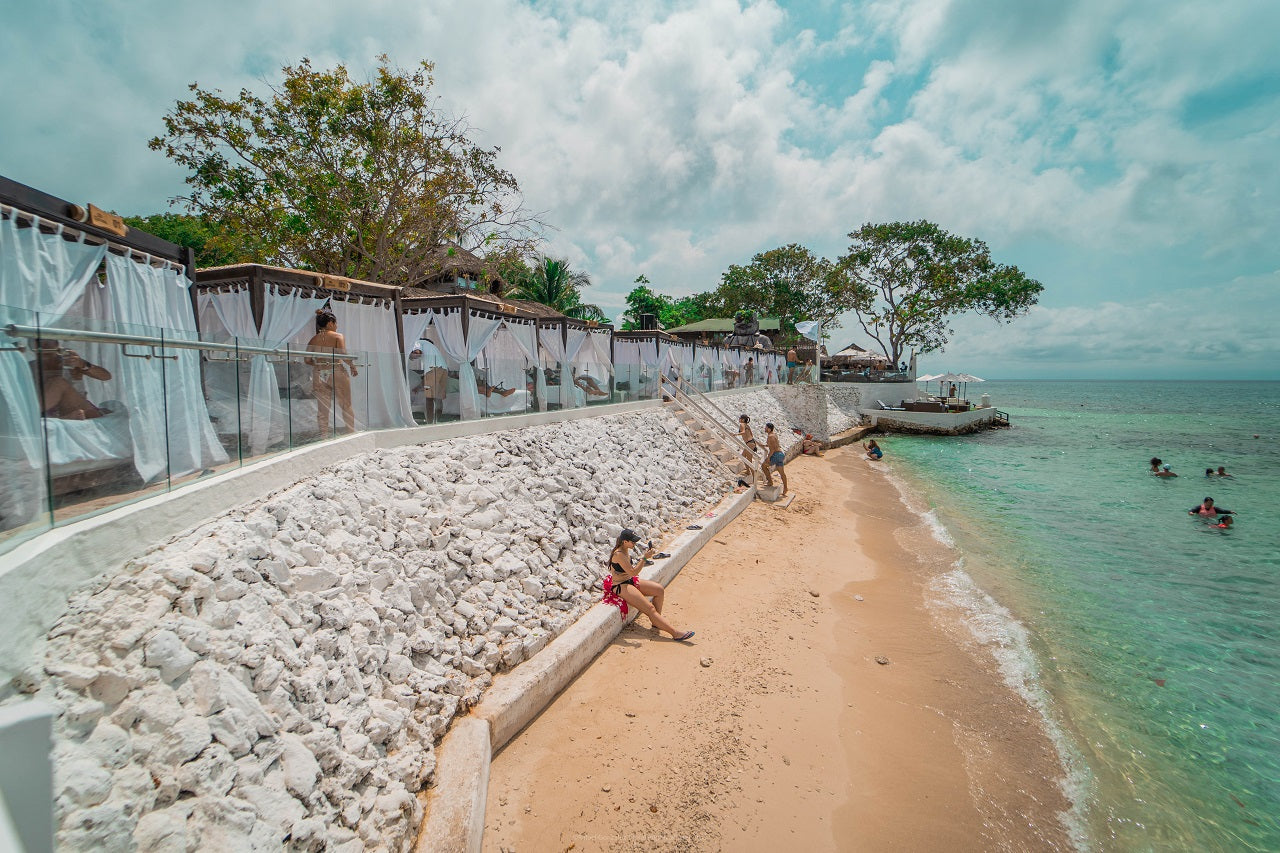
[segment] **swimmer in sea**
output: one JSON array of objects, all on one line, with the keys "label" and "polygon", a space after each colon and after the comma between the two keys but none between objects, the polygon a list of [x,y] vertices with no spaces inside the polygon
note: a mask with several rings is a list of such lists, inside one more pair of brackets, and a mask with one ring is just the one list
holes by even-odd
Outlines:
[{"label": "swimmer in sea", "polygon": [[1217,477],[1232,478],[1232,475],[1226,472],[1225,466],[1219,466],[1217,469]]},{"label": "swimmer in sea", "polygon": [[1235,515],[1234,511],[1220,507],[1215,505],[1214,499],[1207,496],[1201,504],[1189,510],[1189,515],[1197,515],[1203,517],[1226,516]]},{"label": "swimmer in sea", "polygon": [[1215,476],[1215,471],[1211,468],[1206,468],[1205,473],[1205,477],[1211,477]]},{"label": "swimmer in sea", "polygon": [[1215,521],[1208,522],[1210,527],[1226,530],[1232,529],[1233,525],[1233,516],[1229,514],[1219,516]]},{"label": "swimmer in sea", "polygon": [[1154,474],[1158,474],[1161,468],[1162,460],[1158,457],[1152,457],[1150,461],[1150,473]]},{"label": "swimmer in sea", "polygon": [[1155,476],[1164,478],[1177,477],[1178,475],[1171,471],[1171,465],[1166,464],[1159,470],[1154,472]]}]

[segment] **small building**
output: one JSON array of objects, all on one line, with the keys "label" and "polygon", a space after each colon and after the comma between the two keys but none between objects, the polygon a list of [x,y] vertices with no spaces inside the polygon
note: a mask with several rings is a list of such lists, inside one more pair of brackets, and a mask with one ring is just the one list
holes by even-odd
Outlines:
[{"label": "small building", "polygon": [[[723,343],[726,336],[733,333],[735,322],[733,318],[712,318],[665,330],[669,334],[681,340],[697,344],[710,345]],[[781,327],[780,320],[776,318],[764,318],[759,320],[759,331],[768,337],[775,346]]]},{"label": "small building", "polygon": [[431,272],[419,283],[420,287],[431,289],[442,285],[447,286],[471,287],[494,294],[501,294],[507,286],[488,262],[454,242],[449,242],[431,252]]}]

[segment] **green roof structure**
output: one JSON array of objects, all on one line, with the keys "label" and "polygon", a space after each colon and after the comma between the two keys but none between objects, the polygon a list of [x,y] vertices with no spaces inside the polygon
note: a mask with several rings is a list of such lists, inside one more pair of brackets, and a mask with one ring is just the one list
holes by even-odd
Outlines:
[{"label": "green roof structure", "polygon": [[[713,318],[665,330],[668,334],[697,333],[732,333],[734,329],[734,320]],[[763,318],[759,320],[760,332],[776,332],[780,330],[780,320],[776,318]]]}]

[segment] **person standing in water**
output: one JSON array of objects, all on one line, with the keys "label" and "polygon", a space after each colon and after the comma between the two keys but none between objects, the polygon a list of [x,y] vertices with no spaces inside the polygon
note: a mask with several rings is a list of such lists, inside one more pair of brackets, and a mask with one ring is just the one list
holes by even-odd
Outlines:
[{"label": "person standing in water", "polygon": [[346,354],[345,337],[337,331],[337,318],[330,310],[322,309],[317,311],[316,334],[308,341],[307,350],[321,355],[304,358],[304,362],[313,368],[313,393],[317,402],[317,419],[320,435],[327,435],[336,429],[336,415],[332,410],[335,397],[348,433],[356,431],[356,420],[352,404],[350,378],[359,374],[354,364],[346,359],[339,359],[334,356]]}]

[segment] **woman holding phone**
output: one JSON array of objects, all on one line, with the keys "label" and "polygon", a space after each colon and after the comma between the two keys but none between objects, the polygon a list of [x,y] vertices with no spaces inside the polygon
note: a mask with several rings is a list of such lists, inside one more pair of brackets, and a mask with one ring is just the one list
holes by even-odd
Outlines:
[{"label": "woman holding phone", "polygon": [[610,575],[604,581],[604,601],[620,608],[621,615],[625,618],[629,605],[646,615],[653,626],[669,634],[674,640],[685,641],[694,636],[694,631],[679,631],[661,616],[664,598],[664,587],[656,582],[640,579],[638,571],[655,552],[652,542],[637,562],[632,559],[632,552],[639,540],[639,535],[629,529],[623,529],[618,537],[609,558]]}]

